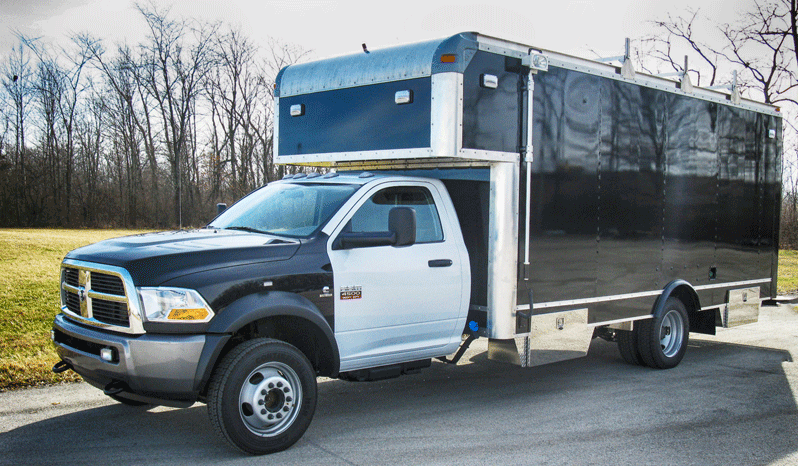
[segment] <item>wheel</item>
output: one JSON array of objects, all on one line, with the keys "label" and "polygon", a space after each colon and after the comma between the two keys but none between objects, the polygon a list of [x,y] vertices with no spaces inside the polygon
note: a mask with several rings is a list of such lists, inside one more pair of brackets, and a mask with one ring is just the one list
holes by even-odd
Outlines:
[{"label": "wheel", "polygon": [[315,372],[306,357],[292,345],[271,339],[260,338],[242,343],[236,347],[224,358],[215,371],[211,379],[208,396],[208,411],[211,422],[221,436],[234,446],[247,453],[254,454],[265,454],[281,451],[291,446],[304,434],[312,419],[316,407],[317,391]]},{"label": "wheel", "polygon": [[670,297],[666,302],[661,312],[652,319],[641,321],[639,325],[638,342],[638,348],[643,362],[649,367],[663,369],[668,369],[677,366],[682,359],[686,351],[689,337],[689,320],[685,306],[678,298]]},{"label": "wheel", "polygon": [[150,404],[150,403],[139,401],[129,399],[115,395],[107,395],[112,399],[122,404],[129,406],[145,406]]},{"label": "wheel", "polygon": [[620,354],[626,363],[634,365],[642,365],[644,364],[641,358],[637,343],[637,325],[633,331],[616,330],[616,338]]}]

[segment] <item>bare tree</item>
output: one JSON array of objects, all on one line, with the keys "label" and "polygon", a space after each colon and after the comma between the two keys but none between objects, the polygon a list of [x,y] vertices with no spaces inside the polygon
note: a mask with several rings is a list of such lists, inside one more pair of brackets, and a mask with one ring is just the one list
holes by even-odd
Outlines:
[{"label": "bare tree", "polygon": [[38,57],[37,79],[35,87],[45,123],[44,127],[46,154],[50,171],[49,176],[54,181],[52,195],[55,206],[56,218],[59,225],[69,224],[70,219],[75,160],[75,128],[81,94],[84,89],[83,70],[89,59],[89,51],[78,41],[73,41],[70,47],[59,48],[58,53],[54,53],[35,39],[19,35],[20,40]]},{"label": "bare tree", "polygon": [[14,145],[8,169],[13,169],[13,174],[7,181],[13,182],[13,187],[9,187],[8,203],[18,224],[22,224],[22,216],[27,195],[25,188],[27,184],[26,155],[26,146],[25,131],[29,105],[32,99],[31,90],[32,71],[30,67],[30,59],[23,44],[21,42],[18,46],[14,47],[6,62],[4,62],[0,73],[5,94],[11,102],[7,102],[2,106],[5,111],[13,114],[13,123],[9,122],[14,134]]},{"label": "bare tree", "polygon": [[[162,121],[173,187],[174,217],[182,228],[183,222],[183,196],[184,170],[187,166],[187,157],[196,149],[191,147],[192,119],[196,101],[203,91],[202,82],[213,67],[212,40],[219,25],[194,24],[184,20],[173,20],[168,17],[168,11],[159,10],[154,6],[136,6],[144,17],[150,30],[149,42],[142,47],[144,60],[141,67],[145,89],[156,100]],[[193,40],[186,39],[190,34]]]},{"label": "bare tree", "polygon": [[697,78],[696,84],[702,86],[702,77],[701,69],[697,67],[685,70],[683,64],[674,53],[673,48],[676,42],[681,41],[700,57],[700,62],[708,68],[708,81],[707,86],[714,86],[718,77],[719,60],[722,55],[697,37],[694,28],[699,16],[699,10],[688,9],[685,17],[668,15],[668,20],[654,21],[654,25],[664,34],[656,34],[645,38],[640,41],[645,45],[649,45],[650,55],[639,61],[645,70],[645,64],[648,58],[664,63],[674,72],[692,72]]},{"label": "bare tree", "polygon": [[304,57],[307,51],[272,40],[263,54],[241,31],[185,19],[177,19],[153,4],[136,5],[148,26],[149,36],[140,43],[106,48],[102,41],[84,34],[75,36],[62,47],[19,35],[21,45],[11,55],[0,57],[0,220],[5,225],[99,225],[150,226],[195,225],[208,218],[216,201],[232,201],[283,173],[275,167],[272,155],[273,81],[279,69]]},{"label": "bare tree", "polygon": [[[309,55],[311,51],[292,44],[284,44],[271,38],[269,42],[269,52],[263,63],[262,78],[266,83],[274,83],[279,72],[282,68],[301,61]],[[268,111],[267,116],[255,129],[262,148],[262,155],[261,166],[266,181],[282,178],[284,174],[285,166],[280,164],[275,170],[273,156],[273,122]],[[270,109],[274,101],[274,86],[266,86],[269,98],[267,104]],[[295,167],[288,170],[299,170]]]}]

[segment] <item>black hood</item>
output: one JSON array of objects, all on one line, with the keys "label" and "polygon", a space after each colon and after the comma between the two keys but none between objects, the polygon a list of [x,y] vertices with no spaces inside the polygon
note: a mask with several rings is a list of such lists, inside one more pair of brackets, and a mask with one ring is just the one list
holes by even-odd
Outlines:
[{"label": "black hood", "polygon": [[240,265],[291,259],[300,246],[299,241],[261,234],[227,230],[202,229],[198,230],[143,234],[106,240],[71,251],[64,258],[122,267],[128,270],[136,286],[157,286],[169,280],[192,273]]}]

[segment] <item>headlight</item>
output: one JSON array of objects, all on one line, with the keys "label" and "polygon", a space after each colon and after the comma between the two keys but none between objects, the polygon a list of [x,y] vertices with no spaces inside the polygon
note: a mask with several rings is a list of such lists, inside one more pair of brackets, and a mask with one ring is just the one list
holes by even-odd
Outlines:
[{"label": "headlight", "polygon": [[151,322],[188,322],[193,323],[209,321],[214,315],[211,309],[199,293],[194,290],[177,288],[167,288],[163,287],[151,288],[137,288],[143,304],[145,320]]}]

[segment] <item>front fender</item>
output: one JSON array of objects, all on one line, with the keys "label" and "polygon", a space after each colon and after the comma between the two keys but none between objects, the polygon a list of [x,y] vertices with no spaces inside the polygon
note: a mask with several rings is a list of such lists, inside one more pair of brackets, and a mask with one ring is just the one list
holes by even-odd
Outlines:
[{"label": "front fender", "polygon": [[[212,335],[232,335],[251,323],[264,319],[275,318],[291,318],[292,322],[300,324],[300,327],[290,329],[291,332],[301,332],[314,338],[315,342],[324,358],[320,362],[322,375],[336,376],[340,366],[339,349],[332,329],[318,308],[306,298],[293,293],[277,291],[270,291],[251,294],[241,298],[227,306],[210,322],[208,333]],[[201,380],[206,383],[221,351],[217,350],[215,355],[210,357]]]},{"label": "front fender", "polygon": [[318,326],[331,341],[335,341],[333,331],[319,309],[311,302],[305,298],[293,293],[277,291],[250,294],[237,300],[227,306],[212,320],[208,329],[208,333],[235,333],[249,323],[263,318],[281,315],[287,315],[304,318]]}]

